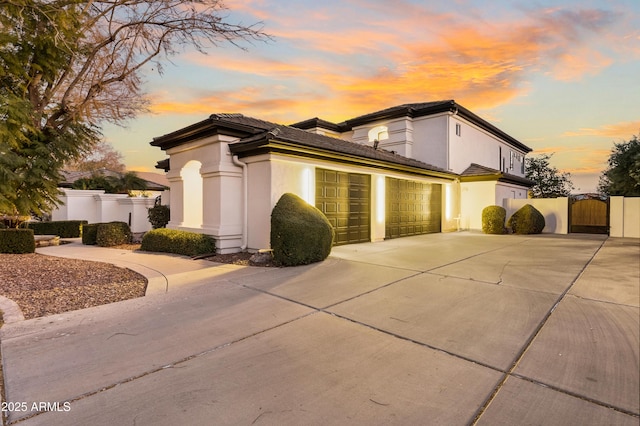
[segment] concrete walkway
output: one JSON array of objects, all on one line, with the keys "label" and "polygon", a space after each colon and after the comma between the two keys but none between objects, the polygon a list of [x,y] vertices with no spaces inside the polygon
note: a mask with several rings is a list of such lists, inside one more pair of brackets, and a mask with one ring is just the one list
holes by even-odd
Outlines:
[{"label": "concrete walkway", "polygon": [[452,232],[334,248],[331,258],[321,263],[293,268],[236,267],[166,255],[124,252],[120,250],[63,246],[40,249],[42,253],[112,262],[148,275],[154,283],[146,297],[54,316],[6,324],[0,331],[9,424],[32,425],[226,425],[372,424],[511,425],[515,424],[638,425],[640,412],[639,369],[640,323],[640,240],[578,235],[496,236]]}]

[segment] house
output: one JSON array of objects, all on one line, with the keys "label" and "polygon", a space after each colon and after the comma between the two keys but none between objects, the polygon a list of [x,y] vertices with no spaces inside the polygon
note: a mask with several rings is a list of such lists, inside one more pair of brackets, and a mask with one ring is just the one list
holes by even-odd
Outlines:
[{"label": "house", "polygon": [[526,198],[531,182],[525,178],[524,157],[531,149],[452,100],[442,101],[401,105],[351,119],[341,123],[333,123],[315,118],[287,126],[236,114],[214,114],[204,120],[166,135],[154,138],[151,144],[164,150],[170,156],[156,166],[165,170],[170,184],[171,228],[214,235],[221,253],[269,248],[270,211],[284,192],[295,193],[324,212],[336,230],[336,245],[380,240],[427,233],[481,228],[481,210],[488,205],[502,204],[504,198]]}]

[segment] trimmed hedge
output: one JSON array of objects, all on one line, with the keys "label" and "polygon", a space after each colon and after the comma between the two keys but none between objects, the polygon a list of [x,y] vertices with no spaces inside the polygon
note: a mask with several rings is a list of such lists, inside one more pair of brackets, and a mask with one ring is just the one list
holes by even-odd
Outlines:
[{"label": "trimmed hedge", "polygon": [[141,250],[155,252],[165,252],[191,256],[214,253],[216,249],[215,244],[215,240],[210,236],[191,232],[162,228],[158,228],[145,233],[142,240]]},{"label": "trimmed hedge", "polygon": [[26,228],[33,229],[35,235],[55,235],[64,238],[79,238],[82,234],[82,225],[89,223],[85,220],[70,220],[66,221],[36,222],[30,222],[26,223]]},{"label": "trimmed hedge", "polygon": [[124,222],[115,222],[84,224],[82,227],[82,243],[86,245],[98,245],[103,247],[107,247],[116,245],[130,243],[132,235],[128,224]]},{"label": "trimmed hedge", "polygon": [[285,193],[276,204],[271,215],[271,232],[270,237],[274,260],[276,264],[287,266],[303,265],[324,260],[330,254],[333,243],[334,230],[325,215],[315,207],[309,204],[295,194]]},{"label": "trimmed hedge", "polygon": [[31,253],[35,253],[35,244],[34,233],[32,229],[0,229],[0,253],[7,253],[16,254]]},{"label": "trimmed hedge", "polygon": [[505,227],[506,211],[503,207],[494,205],[485,207],[482,212],[482,231],[487,234],[503,234],[505,231]]},{"label": "trimmed hedge", "polygon": [[512,229],[515,234],[540,234],[545,226],[545,220],[543,215],[530,204],[526,204],[511,216],[508,222],[508,227]]},{"label": "trimmed hedge", "polygon": [[92,224],[84,224],[82,227],[82,243],[85,245],[97,245],[97,230],[99,223],[94,223]]},{"label": "trimmed hedge", "polygon": [[107,247],[129,243],[132,237],[129,225],[124,222],[110,222],[108,223],[102,223],[97,226],[96,239],[96,245],[103,247]]}]

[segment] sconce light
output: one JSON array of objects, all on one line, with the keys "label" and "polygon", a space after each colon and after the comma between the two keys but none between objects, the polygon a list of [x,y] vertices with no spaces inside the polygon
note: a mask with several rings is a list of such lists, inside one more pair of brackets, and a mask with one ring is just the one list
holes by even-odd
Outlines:
[{"label": "sconce light", "polygon": [[378,149],[379,140],[377,139],[375,139],[373,143],[373,147],[375,151],[376,150]]}]

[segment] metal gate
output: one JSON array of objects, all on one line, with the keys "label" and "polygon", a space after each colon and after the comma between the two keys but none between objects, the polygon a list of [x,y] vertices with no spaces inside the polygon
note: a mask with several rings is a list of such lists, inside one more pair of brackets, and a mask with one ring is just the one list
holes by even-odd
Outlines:
[{"label": "metal gate", "polygon": [[609,203],[608,199],[605,201],[597,199],[585,199],[583,200],[576,200],[571,202],[569,208],[569,221],[571,233],[581,233],[608,234],[609,230]]}]

